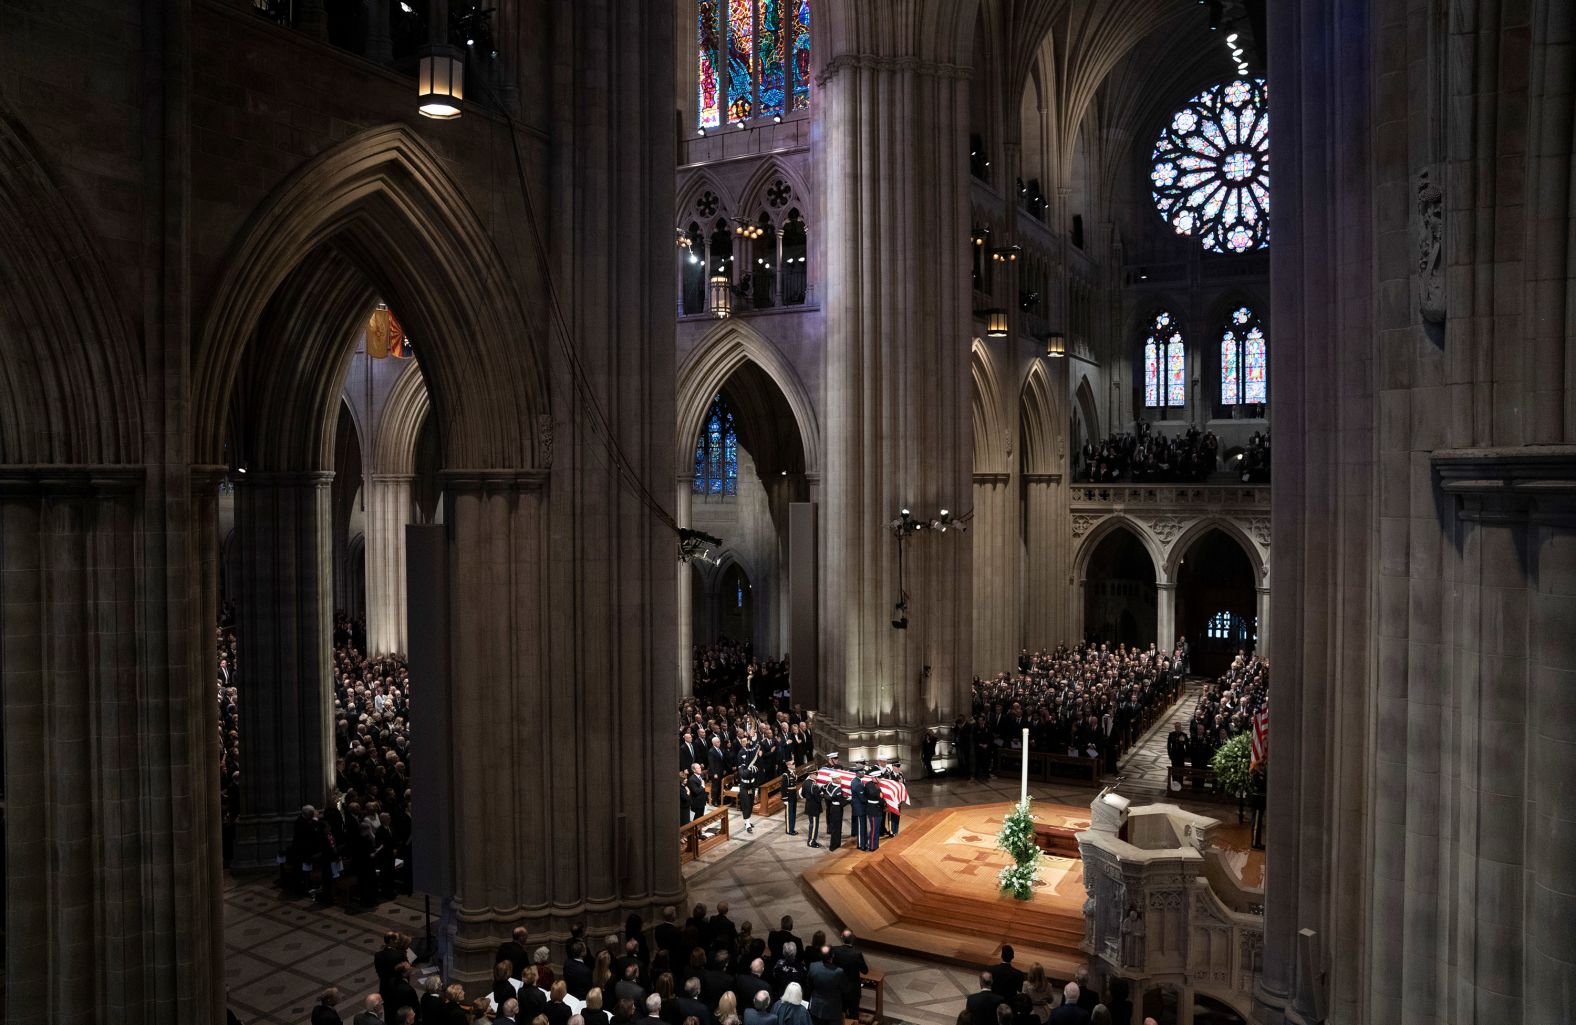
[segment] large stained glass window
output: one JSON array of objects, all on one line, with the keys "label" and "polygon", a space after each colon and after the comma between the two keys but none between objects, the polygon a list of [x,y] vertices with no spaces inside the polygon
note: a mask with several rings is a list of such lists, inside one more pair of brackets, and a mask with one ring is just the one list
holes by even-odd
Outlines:
[{"label": "large stained glass window", "polygon": [[733,413],[719,394],[714,399],[703,423],[696,445],[693,490],[699,495],[732,496],[737,494],[738,460],[738,444]]},{"label": "large stained glass window", "polygon": [[1250,307],[1240,305],[1229,316],[1221,337],[1221,401],[1223,405],[1267,404],[1267,339],[1260,319]]},{"label": "large stained glass window", "polygon": [[1152,180],[1153,198],[1160,213],[1178,234],[1198,238],[1206,250],[1222,253],[1240,253],[1269,246],[1269,127],[1266,82],[1261,78],[1241,78],[1206,89],[1177,111],[1161,132],[1153,153]]},{"label": "large stained glass window", "polygon": [[1144,383],[1145,406],[1153,408],[1185,406],[1187,392],[1186,359],[1184,340],[1175,317],[1167,311],[1159,311],[1150,320],[1144,344]]},{"label": "large stained glass window", "polygon": [[810,36],[808,0],[697,0],[698,127],[706,130],[727,123],[743,123],[808,109],[810,90]]},{"label": "large stained glass window", "polygon": [[698,92],[699,126],[703,128],[719,128],[721,121],[721,75],[718,13],[720,0],[698,0]]}]

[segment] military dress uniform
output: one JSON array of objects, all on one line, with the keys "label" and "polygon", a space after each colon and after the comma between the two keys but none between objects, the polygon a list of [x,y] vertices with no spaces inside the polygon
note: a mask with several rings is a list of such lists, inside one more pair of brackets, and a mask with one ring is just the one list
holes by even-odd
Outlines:
[{"label": "military dress uniform", "polygon": [[865,824],[866,842],[865,850],[876,851],[879,847],[884,805],[883,793],[879,784],[879,777],[872,775],[866,782],[864,787],[865,801],[865,809],[863,820]]},{"label": "military dress uniform", "polygon": [[861,850],[867,850],[865,810],[865,782],[862,773],[856,772],[849,785],[849,799],[852,828],[855,834],[856,846]]},{"label": "military dress uniform", "polygon": [[798,835],[795,830],[798,798],[798,793],[795,787],[796,780],[793,772],[790,767],[783,772],[780,783],[780,793],[785,807],[787,835]]},{"label": "military dress uniform", "polygon": [[755,797],[760,771],[758,766],[759,750],[753,746],[747,746],[740,751],[738,773],[739,795],[739,806],[748,832],[753,833],[753,824],[751,820],[754,808]]},{"label": "military dress uniform", "polygon": [[839,784],[835,782],[826,784],[826,815],[830,849],[835,851],[841,846],[843,826],[843,810],[848,798]]},{"label": "military dress uniform", "polygon": [[805,816],[807,821],[807,837],[806,846],[811,847],[820,847],[818,840],[822,812],[823,798],[821,785],[812,777],[804,784],[803,791]]}]

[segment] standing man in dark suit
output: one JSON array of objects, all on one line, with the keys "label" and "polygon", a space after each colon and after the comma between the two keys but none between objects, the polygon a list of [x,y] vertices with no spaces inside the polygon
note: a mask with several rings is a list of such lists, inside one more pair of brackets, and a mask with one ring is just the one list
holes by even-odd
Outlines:
[{"label": "standing man in dark suit", "polygon": [[691,820],[699,818],[706,813],[706,789],[702,779],[703,768],[697,763],[692,767],[687,786],[689,794]]},{"label": "standing man in dark suit", "polygon": [[529,965],[530,961],[525,945],[528,939],[528,930],[523,926],[517,926],[512,931],[511,938],[503,942],[496,948],[493,963],[508,960],[511,964],[514,976],[518,978],[521,972]]},{"label": "standing man in dark suit", "polygon": [[722,747],[721,737],[714,735],[711,740],[711,745],[707,755],[707,768],[710,775],[711,787],[711,803],[713,807],[721,806],[722,800],[722,782],[728,766],[727,756]]},{"label": "standing man in dark suit", "polygon": [[841,1022],[843,1014],[843,972],[833,964],[831,948],[823,946],[819,952],[819,960],[809,967],[808,977],[811,993],[809,1003],[810,1014],[816,1025],[836,1025]]},{"label": "standing man in dark suit", "polygon": [[767,942],[767,947],[773,958],[780,957],[785,944],[792,942],[797,950],[803,950],[803,945],[793,930],[794,926],[792,916],[785,915],[781,918],[779,928],[768,933]]},{"label": "standing man in dark suit", "polygon": [[1174,771],[1170,789],[1174,791],[1182,789],[1176,778],[1184,766],[1187,757],[1189,748],[1187,735],[1183,730],[1180,722],[1173,722],[1173,729],[1169,734],[1167,740],[1167,751],[1171,767]]},{"label": "standing man in dark suit", "polygon": [[702,751],[700,745],[696,742],[694,732],[687,728],[683,733],[680,754],[680,768],[687,768],[691,765],[701,760]]},{"label": "standing man in dark suit", "polygon": [[804,784],[803,791],[807,824],[807,846],[814,848],[821,846],[818,840],[823,801],[821,785],[812,777]]},{"label": "standing man in dark suit", "polygon": [[681,963],[678,956],[683,950],[683,930],[676,924],[677,908],[670,904],[662,909],[661,920],[654,930],[654,940],[657,950],[669,952],[671,965]]},{"label": "standing man in dark suit", "polygon": [[1064,988],[1062,1005],[1053,1010],[1046,1025],[1089,1025],[1091,1018],[1091,1012],[1079,1006],[1080,990],[1077,982],[1068,982]]},{"label": "standing man in dark suit", "polygon": [[828,848],[835,851],[841,847],[843,827],[843,809],[847,799],[841,785],[835,780],[826,784],[826,812],[829,841]]},{"label": "standing man in dark suit", "polygon": [[858,1021],[862,977],[869,969],[863,953],[854,945],[854,937],[851,930],[845,929],[841,933],[841,944],[832,949],[833,964],[843,972],[842,989],[845,1017]]},{"label": "standing man in dark suit", "polygon": [[1012,945],[1004,944],[1001,949],[1002,962],[990,969],[993,980],[992,990],[1009,1001],[1021,991],[1026,977],[1025,973],[1012,966],[1015,954]]},{"label": "standing man in dark suit", "polygon": [[681,826],[688,823],[691,819],[688,781],[690,773],[688,767],[679,771],[679,821]]},{"label": "standing man in dark suit", "polygon": [[993,976],[988,970],[980,974],[980,990],[966,998],[965,1007],[973,1022],[982,1022],[988,1025],[995,1025],[997,1008],[1005,1002],[1003,997],[993,991]]},{"label": "standing man in dark suit", "polygon": [[[593,969],[587,959],[588,949],[584,940],[575,940],[570,945],[567,957],[563,966],[563,977],[568,993],[577,1000],[584,1001],[592,985]],[[657,936],[661,935],[660,925]],[[668,907],[667,912],[671,913],[672,909]]]}]

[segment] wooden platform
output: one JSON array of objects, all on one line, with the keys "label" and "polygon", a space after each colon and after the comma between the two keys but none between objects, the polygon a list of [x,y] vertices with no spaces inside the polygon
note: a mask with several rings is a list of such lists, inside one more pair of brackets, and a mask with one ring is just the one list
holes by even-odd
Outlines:
[{"label": "wooden platform", "polygon": [[[1005,803],[936,810],[906,810],[898,839],[882,841],[879,852],[866,853],[849,846],[829,856],[802,876],[809,889],[864,945],[975,967],[997,962],[1001,943],[1010,942],[1016,949],[1016,963],[1024,967],[1038,961],[1056,977],[1068,978],[1085,959],[1078,949],[1084,934],[1083,903],[1085,899],[1081,860],[1045,856],[1034,899],[1022,903],[999,893],[996,872],[1010,864],[1010,858],[995,846],[995,837],[1011,804]],[[1088,809],[1039,803],[1032,808],[1038,822],[1063,829],[1087,829]]]}]

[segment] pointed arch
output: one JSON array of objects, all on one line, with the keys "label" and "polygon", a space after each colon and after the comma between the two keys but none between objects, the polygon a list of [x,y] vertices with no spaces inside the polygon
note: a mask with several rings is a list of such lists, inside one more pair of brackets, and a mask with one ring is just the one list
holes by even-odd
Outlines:
[{"label": "pointed arch", "polygon": [[747,325],[732,320],[722,322],[705,336],[683,360],[678,370],[677,408],[675,446],[681,468],[693,461],[695,441],[706,412],[713,398],[736,371],[748,364],[756,365],[770,378],[788,404],[802,443],[805,474],[814,476],[820,473],[821,435],[814,405],[807,390],[790,364],[774,345]]},{"label": "pointed arch", "polygon": [[[537,459],[537,415],[549,412],[544,344],[531,333],[511,271],[467,199],[444,170],[441,159],[408,126],[396,125],[368,129],[307,163],[273,193],[237,239],[194,345],[195,445],[198,461],[215,461],[220,451],[231,399],[248,352],[261,349],[259,325],[272,314],[300,335],[269,335],[269,343],[291,345],[290,359],[263,359],[254,351],[252,366],[275,377],[257,385],[259,393],[283,398],[322,387],[316,381],[341,381],[349,359],[347,338],[376,295],[394,307],[423,348],[420,357],[434,407],[446,413],[443,435],[449,467],[531,468]],[[321,303],[296,314],[273,301],[288,283],[297,295],[315,295]],[[293,457],[306,458],[317,441],[307,438]]]},{"label": "pointed arch", "polygon": [[[719,183],[709,172],[703,170],[695,173],[679,189],[675,202],[675,225],[682,229],[693,221],[698,222],[704,232],[709,232],[717,219],[733,216],[739,210],[734,196]],[[697,203],[709,191],[718,198],[718,209],[712,214],[702,214],[696,207]]]},{"label": "pointed arch", "polygon": [[1166,580],[1175,581],[1182,562],[1193,545],[1211,531],[1218,530],[1236,542],[1248,559],[1260,587],[1268,587],[1269,562],[1265,554],[1254,541],[1243,525],[1228,517],[1215,515],[1205,517],[1192,523],[1177,537],[1168,550],[1164,566]]},{"label": "pointed arch", "polygon": [[1170,578],[1162,576],[1166,562],[1163,547],[1152,533],[1139,522],[1127,516],[1118,514],[1109,516],[1099,521],[1082,539],[1076,553],[1074,563],[1074,579],[1081,582],[1086,580],[1091,557],[1102,541],[1117,530],[1127,530],[1138,540],[1149,556],[1153,567],[1157,586]]},{"label": "pointed arch", "polygon": [[0,106],[0,296],[0,329],[6,338],[6,357],[0,360],[0,463],[44,464],[49,463],[121,464],[142,461],[140,359],[136,334],[118,305],[92,238],[70,201],[70,190],[51,174],[40,149],[10,111]]},{"label": "pointed arch", "polygon": [[1074,395],[1075,402],[1084,420],[1086,431],[1090,439],[1099,439],[1105,435],[1100,428],[1099,413],[1093,390],[1086,373],[1081,378]]},{"label": "pointed arch", "polygon": [[430,411],[431,402],[419,367],[413,359],[393,385],[378,421],[370,466],[372,474],[414,476],[416,454],[420,433]]},{"label": "pointed arch", "polygon": [[1026,473],[1047,474],[1060,472],[1067,445],[1063,431],[1065,419],[1061,412],[1061,405],[1041,361],[1035,360],[1027,374],[1021,390],[1022,467]]},{"label": "pointed arch", "polygon": [[[799,208],[802,216],[809,207],[810,199],[809,192],[802,178],[779,159],[770,159],[753,173],[739,194],[741,198],[740,216],[752,220],[765,211],[779,227],[789,208]],[[778,179],[786,182],[790,188],[792,197],[777,211],[769,209],[767,192]]]},{"label": "pointed arch", "polygon": [[971,350],[971,372],[973,383],[973,472],[997,474],[1011,472],[1008,462],[1012,441],[1006,427],[999,381],[990,352],[981,339],[975,338]]}]

